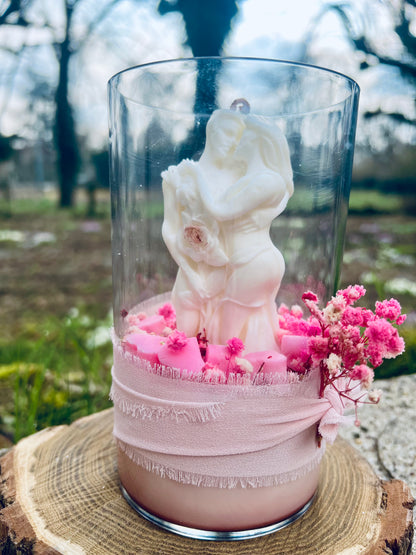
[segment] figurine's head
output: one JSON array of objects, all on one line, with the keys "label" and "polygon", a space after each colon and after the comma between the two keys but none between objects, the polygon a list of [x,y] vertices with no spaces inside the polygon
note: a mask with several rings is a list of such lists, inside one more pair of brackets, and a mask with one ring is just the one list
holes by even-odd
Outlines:
[{"label": "figurine's head", "polygon": [[245,127],[245,116],[240,112],[229,110],[216,110],[209,119],[206,130],[206,138],[205,155],[210,157],[215,161],[220,161],[224,160],[228,157],[232,156],[243,134]]}]

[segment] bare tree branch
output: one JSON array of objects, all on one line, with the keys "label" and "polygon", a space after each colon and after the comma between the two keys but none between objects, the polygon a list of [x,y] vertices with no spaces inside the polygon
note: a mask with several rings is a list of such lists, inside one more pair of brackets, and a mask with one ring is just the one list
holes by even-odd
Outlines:
[{"label": "bare tree branch", "polygon": [[[412,17],[413,10],[406,10],[408,6],[416,7],[416,0],[401,0],[400,6],[392,3],[388,4],[390,11],[389,17],[396,22],[393,28],[401,42],[403,49],[403,55],[395,57],[384,54],[378,46],[366,36],[365,29],[357,30],[354,26],[354,19],[349,11],[354,9],[352,2],[330,3],[324,6],[320,12],[312,22],[307,34],[304,53],[305,57],[309,46],[312,42],[314,33],[319,23],[326,13],[333,12],[337,14],[346,32],[347,38],[355,50],[365,55],[365,59],[361,60],[360,69],[365,70],[375,65],[375,61],[379,64],[398,69],[402,77],[412,83],[416,83],[416,38],[411,29],[413,24]],[[379,109],[365,113],[364,118],[369,119],[383,115],[397,122],[416,126],[416,120],[398,112],[386,112]]]},{"label": "bare tree branch", "polygon": [[399,123],[405,123],[411,125],[416,125],[416,120],[411,118],[407,117],[401,113],[397,112],[386,112],[380,109],[373,111],[368,111],[363,114],[364,119],[370,119],[381,116],[387,117],[394,120]]},{"label": "bare tree branch", "polygon": [[[0,25],[5,24],[17,25],[24,26],[28,26],[28,23],[24,16],[24,10],[30,2],[26,0],[10,0],[10,2],[3,13],[0,16]],[[8,21],[9,16],[14,15],[12,14],[17,14],[17,19],[14,21]]]},{"label": "bare tree branch", "polygon": [[[391,57],[385,56],[378,52],[376,47],[363,35],[355,37],[351,23],[345,9],[345,5],[330,5],[326,7],[326,11],[333,11],[338,14],[347,32],[348,38],[355,48],[357,50],[367,55],[375,57],[381,65],[382,64],[398,68],[403,76],[408,76],[412,78],[416,78],[416,65]],[[398,28],[400,29],[402,34],[398,34],[404,45],[403,34],[408,36],[416,43],[416,39],[409,32],[410,22],[405,20],[404,15],[400,25],[396,26],[396,33]],[[410,44],[410,40],[407,42]]]},{"label": "bare tree branch", "polygon": [[121,2],[118,0],[112,0],[103,7],[101,11],[88,26],[83,38],[78,41],[77,45],[73,47],[73,52],[80,50],[90,38],[93,31],[95,27],[101,23],[109,14],[115,6]]},{"label": "bare tree branch", "polygon": [[403,45],[411,56],[416,57],[416,38],[410,30],[411,23],[406,14],[405,4],[412,5],[416,6],[416,0],[413,0],[412,2],[408,1],[403,3],[400,9],[399,16],[399,23],[395,27],[395,31],[399,37]]}]

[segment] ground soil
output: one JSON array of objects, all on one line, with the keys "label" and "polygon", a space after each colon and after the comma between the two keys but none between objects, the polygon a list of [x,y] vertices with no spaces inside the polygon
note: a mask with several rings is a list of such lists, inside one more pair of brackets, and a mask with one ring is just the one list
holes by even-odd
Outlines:
[{"label": "ground soil", "polygon": [[[0,233],[5,230],[23,233],[20,240],[0,240],[0,321],[6,323],[2,333],[4,337],[17,334],[25,319],[51,314],[61,317],[73,307],[83,307],[92,317],[103,318],[108,312],[112,303],[110,217],[106,216],[92,219],[58,211],[46,214],[0,216]],[[378,263],[380,246],[386,243],[397,248],[398,242],[407,256],[416,260],[416,238],[415,220],[404,216],[350,216],[348,222],[346,248],[348,263],[343,263],[342,284],[357,283],[364,272],[373,271]],[[408,274],[408,279],[414,279],[414,265],[389,263],[384,269],[379,265],[378,273],[386,280],[398,275],[402,276]],[[42,233],[53,234],[43,237]],[[42,242],[42,237],[50,240]],[[408,298],[410,304],[415,299]]]},{"label": "ground soil", "polygon": [[[90,220],[82,218],[69,218],[58,213],[46,218],[42,215],[20,216],[0,220],[0,229],[23,231],[27,238],[19,243],[12,241],[0,242],[0,321],[9,323],[7,333],[17,333],[25,319],[51,314],[61,317],[73,307],[83,306],[93,317],[104,318],[111,306],[112,293],[111,280],[111,252],[110,223],[108,218]],[[56,239],[33,246],[31,238],[44,231],[50,234]]]}]

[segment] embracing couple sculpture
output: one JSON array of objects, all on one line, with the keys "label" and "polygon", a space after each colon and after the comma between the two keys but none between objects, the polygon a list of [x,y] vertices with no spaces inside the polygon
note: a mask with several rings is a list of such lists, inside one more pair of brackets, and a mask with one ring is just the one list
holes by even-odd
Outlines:
[{"label": "embracing couple sculpture", "polygon": [[204,330],[209,343],[224,344],[232,337],[238,337],[244,342],[247,352],[276,349],[275,335],[278,326],[275,300],[285,269],[283,256],[270,239],[270,224],[285,208],[288,200],[293,193],[293,184],[289,150],[285,136],[276,125],[262,118],[248,114],[244,104],[241,110],[216,110],[207,123],[205,149],[198,162],[185,160],[162,173],[164,201],[163,239],[179,267],[172,293],[172,302],[177,312],[177,327],[189,337],[196,335]]}]

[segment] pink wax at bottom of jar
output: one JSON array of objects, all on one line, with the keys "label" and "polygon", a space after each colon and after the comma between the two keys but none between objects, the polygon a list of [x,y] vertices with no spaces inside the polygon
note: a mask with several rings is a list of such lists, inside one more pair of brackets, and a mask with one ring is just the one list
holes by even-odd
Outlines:
[{"label": "pink wax at bottom of jar", "polygon": [[120,480],[129,495],[142,507],[153,514],[169,522],[203,530],[224,531],[248,530],[265,526],[284,520],[298,511],[312,498],[318,486],[319,474],[319,465],[298,479],[282,484],[270,487],[248,488],[237,487],[232,489],[211,487],[203,487],[184,484],[157,475],[144,469],[132,461],[120,448],[118,454],[118,467]]}]

